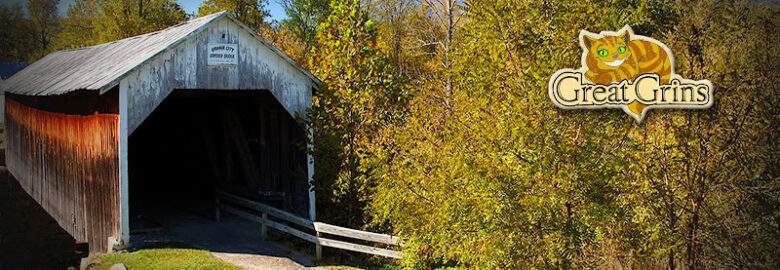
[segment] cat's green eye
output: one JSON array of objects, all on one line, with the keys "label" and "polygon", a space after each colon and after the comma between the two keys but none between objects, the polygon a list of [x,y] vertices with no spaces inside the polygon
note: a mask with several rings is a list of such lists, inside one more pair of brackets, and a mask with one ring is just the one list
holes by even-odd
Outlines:
[{"label": "cat's green eye", "polygon": [[598,55],[602,57],[606,57],[608,55],[608,51],[605,49],[600,50],[598,51]]},{"label": "cat's green eye", "polygon": [[621,54],[626,52],[626,47],[624,46],[622,46],[618,48],[618,53],[620,53]]}]

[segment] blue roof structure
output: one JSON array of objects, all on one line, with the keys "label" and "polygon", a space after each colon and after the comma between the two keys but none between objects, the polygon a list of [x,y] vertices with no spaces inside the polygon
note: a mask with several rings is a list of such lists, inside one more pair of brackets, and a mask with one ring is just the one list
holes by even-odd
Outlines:
[{"label": "blue roof structure", "polygon": [[30,64],[23,62],[0,62],[0,80],[4,80],[10,77],[21,70],[28,66]]}]

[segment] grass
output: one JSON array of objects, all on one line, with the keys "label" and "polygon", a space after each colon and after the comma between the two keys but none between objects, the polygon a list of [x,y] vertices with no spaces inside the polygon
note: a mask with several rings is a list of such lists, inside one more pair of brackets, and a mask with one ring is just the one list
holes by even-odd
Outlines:
[{"label": "grass", "polygon": [[91,269],[104,270],[108,270],[113,264],[122,263],[129,269],[204,269],[217,270],[221,269],[230,270],[234,269],[238,270],[243,269],[239,267],[220,260],[212,256],[208,251],[191,249],[164,248],[158,249],[144,249],[128,253],[119,253],[107,255],[100,258],[101,262]]},{"label": "grass", "polygon": [[[209,251],[185,248],[154,248],[150,249],[142,249],[134,252],[124,253],[117,253],[106,255],[99,257],[99,262],[88,269],[103,270],[109,270],[111,266],[117,263],[122,263],[129,269],[147,269],[151,270],[160,269],[181,269],[194,270],[198,269],[221,270],[241,270],[242,268],[223,261],[212,256]],[[367,268],[363,268],[341,265],[327,265],[318,267],[319,269],[334,270],[360,270],[365,269],[388,270],[394,270],[401,269],[398,265],[387,263],[383,264],[379,263],[377,264],[369,264]]]},{"label": "grass", "polygon": [[319,266],[318,269],[331,270],[398,270],[403,269],[396,265],[391,264],[387,264],[385,265],[376,265],[366,268],[362,268],[350,266]]}]

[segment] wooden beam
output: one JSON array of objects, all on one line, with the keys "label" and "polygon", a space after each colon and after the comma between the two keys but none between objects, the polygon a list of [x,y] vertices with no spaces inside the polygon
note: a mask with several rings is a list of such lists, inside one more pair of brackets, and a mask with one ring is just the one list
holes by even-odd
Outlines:
[{"label": "wooden beam", "polygon": [[240,122],[234,111],[224,108],[222,108],[222,114],[224,117],[223,125],[230,134],[230,138],[232,138],[233,145],[240,162],[241,162],[244,174],[251,186],[256,187],[260,180],[260,174],[256,163],[252,154],[247,140]]},{"label": "wooden beam", "polygon": [[[316,199],[314,183],[313,175],[314,173],[314,159],[310,151],[306,151],[308,167],[307,174],[307,178],[309,186],[309,217],[311,221],[316,221]],[[313,143],[313,135],[314,131],[311,127],[307,127],[308,130],[307,135],[308,133],[307,149],[313,149],[312,141]],[[314,93],[314,89],[312,87],[311,91],[312,95]],[[311,102],[311,99],[308,101]],[[311,103],[308,104],[311,106]]]},{"label": "wooden beam", "polygon": [[328,224],[320,222],[313,222],[316,231],[345,237],[392,245],[400,245],[400,238],[394,236],[383,234],[376,233],[357,230],[333,225]]},{"label": "wooden beam", "polygon": [[129,186],[129,157],[128,153],[129,147],[129,137],[132,131],[129,127],[129,117],[128,90],[127,83],[121,83],[119,89],[119,139],[120,141],[118,149],[119,155],[119,169],[120,173],[119,190],[119,197],[120,211],[119,215],[120,227],[120,245],[129,245],[130,241],[130,223]]},{"label": "wooden beam", "polygon": [[[321,259],[322,246],[332,247],[347,250],[369,254],[393,258],[403,258],[403,253],[398,251],[336,240],[321,237],[321,232],[358,239],[375,242],[394,245],[401,245],[398,237],[382,234],[361,231],[318,222],[314,222],[310,224],[311,226],[304,225],[309,221],[274,208],[233,195],[223,192],[218,192],[218,196],[224,200],[244,206],[263,213],[262,217],[224,204],[220,204],[219,208],[243,218],[260,223],[316,244],[315,250],[317,258]],[[316,236],[312,235],[278,222],[268,219],[267,214],[289,221],[308,228],[314,229]]]},{"label": "wooden beam", "polygon": [[261,212],[265,212],[272,216],[282,219],[286,221],[291,222],[304,227],[314,230],[314,226],[311,221],[294,215],[290,213],[283,211],[267,205],[224,192],[218,191],[218,195],[224,200],[238,204],[252,209]]},{"label": "wooden beam", "polygon": [[261,228],[260,226],[261,232],[261,238],[264,242],[267,238],[267,224],[269,220],[268,221],[267,213],[263,212],[262,214],[262,218],[263,222],[261,222]]},{"label": "wooden beam", "polygon": [[[316,260],[319,261],[322,259],[322,245],[318,242],[316,243],[315,250]],[[319,239],[321,235],[320,232],[316,232],[316,236],[318,240]]]},{"label": "wooden beam", "polygon": [[296,229],[283,224],[268,220],[268,226],[273,228],[287,233],[302,239],[316,244],[317,240],[316,236],[311,235]]},{"label": "wooden beam", "polygon": [[218,196],[215,200],[215,218],[216,222],[220,222],[221,221],[220,208],[220,201]]},{"label": "wooden beam", "polygon": [[266,222],[266,225],[270,227],[287,233],[302,239],[313,243],[317,243],[317,238],[313,236],[301,231],[283,224],[267,219],[265,220],[261,217],[255,215],[232,207],[223,204],[219,207],[225,211],[236,215],[243,218],[256,222],[261,223]]},{"label": "wooden beam", "polygon": [[[215,146],[216,142],[209,129],[205,121],[199,121],[198,127],[199,127],[204,148],[207,150],[207,154],[210,162],[209,163],[212,170],[215,176],[219,177],[223,175],[220,169],[219,162],[220,160],[219,153]],[[198,117],[206,117],[203,115],[198,115]]]},{"label": "wooden beam", "polygon": [[318,240],[320,245],[326,246],[358,252],[387,257],[399,259],[403,257],[403,253],[393,250],[351,243],[335,240],[319,237]]}]

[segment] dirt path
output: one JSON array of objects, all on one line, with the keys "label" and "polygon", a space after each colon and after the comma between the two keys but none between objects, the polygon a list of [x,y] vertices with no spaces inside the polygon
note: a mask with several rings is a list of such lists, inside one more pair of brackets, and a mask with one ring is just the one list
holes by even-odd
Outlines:
[{"label": "dirt path", "polygon": [[222,260],[246,269],[257,270],[275,269],[284,270],[291,270],[308,269],[287,257],[278,257],[265,255],[249,254],[228,253],[220,252],[211,252],[215,257]]}]

